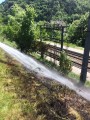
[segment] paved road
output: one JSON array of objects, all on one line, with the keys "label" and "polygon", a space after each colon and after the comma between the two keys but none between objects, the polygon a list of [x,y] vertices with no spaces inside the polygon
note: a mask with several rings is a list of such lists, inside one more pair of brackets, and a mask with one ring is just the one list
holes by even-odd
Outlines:
[{"label": "paved road", "polygon": [[21,63],[29,70],[36,73],[37,76],[42,77],[46,77],[50,79],[52,79],[59,82],[64,85],[65,85],[71,89],[75,91],[80,95],[86,99],[90,101],[90,89],[88,89],[88,90],[83,87],[81,87],[77,85],[68,79],[60,75],[56,72],[52,70],[49,69],[40,63],[35,60],[31,57],[26,55],[15,49],[10,47],[9,46],[2,43],[0,43],[0,47],[10,55],[15,58],[15,59]]}]

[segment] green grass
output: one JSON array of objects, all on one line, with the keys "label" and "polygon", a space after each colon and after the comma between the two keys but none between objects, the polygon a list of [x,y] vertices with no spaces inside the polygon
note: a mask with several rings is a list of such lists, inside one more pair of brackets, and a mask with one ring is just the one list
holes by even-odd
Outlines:
[{"label": "green grass", "polygon": [[[60,118],[62,120],[66,118],[61,115],[58,115],[55,107],[55,110],[49,105],[53,102],[50,100],[55,99],[54,104],[57,100],[58,99],[53,91],[50,94],[50,90],[42,84],[38,80],[32,73],[29,73],[26,71],[25,70],[20,63],[16,62],[15,60],[11,58],[0,49],[0,120],[49,120],[50,118],[53,120],[54,120],[55,116],[57,119]],[[55,86],[56,83],[51,82]],[[65,107],[66,111],[68,110]],[[66,104],[65,101],[64,104]],[[48,82],[50,83],[50,81]],[[51,113],[50,111],[51,109]]]},{"label": "green grass", "polygon": [[80,76],[72,72],[71,71],[68,75],[69,78],[73,79],[78,82],[80,78]]},{"label": "green grass", "polygon": [[75,48],[80,50],[84,50],[84,48],[82,47],[80,47],[74,44],[70,43],[68,43],[64,42],[64,45],[68,47]]},{"label": "green grass", "polygon": [[[64,42],[64,46],[65,46],[77,49],[81,50],[85,50],[84,49],[83,47],[80,47],[74,44],[70,43],[68,43]],[[52,43],[59,44],[61,43],[56,43],[52,41],[43,41],[46,43]]]},{"label": "green grass", "polygon": [[[33,109],[34,109],[33,104],[30,104],[30,101],[28,99],[24,98],[21,99],[20,96],[22,92],[21,93],[21,88],[23,85],[21,81],[22,80],[26,79],[27,76],[28,78],[26,71],[25,73],[21,65],[22,64],[20,64],[16,62],[17,64],[18,65],[14,64],[15,62],[15,61],[10,59],[1,49],[0,52],[0,120],[28,120],[29,118],[33,120],[36,120],[36,117],[32,114],[34,114]],[[22,79],[19,73],[19,75],[18,75],[19,70],[20,70],[22,74]],[[23,90],[22,89],[23,93],[24,95],[25,93],[23,92],[27,92]]]},{"label": "green grass", "polygon": [[0,35],[0,41],[12,47],[17,48],[17,46],[15,42],[13,41],[11,41],[7,39],[2,35]]},{"label": "green grass", "polygon": [[[33,56],[38,60],[50,67],[54,66],[53,67],[53,68],[58,69],[58,66],[54,64],[54,63],[49,61],[45,59],[41,59],[39,54],[38,54],[34,52],[32,52],[32,56]],[[17,48],[17,46],[15,42],[12,42],[8,40],[2,36],[0,36],[0,41],[12,47]],[[67,77],[72,78],[70,79],[74,78],[74,80],[79,81],[80,77],[80,76],[72,72],[70,72]],[[83,48],[81,47],[79,47],[74,44],[70,43],[65,43],[64,41],[64,45],[67,46],[78,49],[83,50]],[[86,81],[85,86],[88,87],[90,86],[90,82],[88,81]],[[52,41],[46,41],[45,42],[49,43]],[[59,43],[58,42],[58,44],[59,44]]]},{"label": "green grass", "polygon": [[[76,118],[76,120],[82,120],[82,118],[84,118],[83,120],[87,120],[88,116],[90,113],[89,107],[89,103],[81,98],[81,97],[77,95],[74,91],[70,90],[64,86],[61,85],[56,82],[43,77],[39,78],[38,78],[33,74],[31,72],[27,72],[23,66],[15,60],[6,54],[0,49],[0,120],[70,120]],[[52,67],[53,63],[52,63],[49,61],[44,60],[44,64],[47,63],[47,66]],[[32,54],[37,57],[37,59],[43,62],[43,61],[38,54],[34,53]],[[82,105],[84,110],[85,111],[80,111],[82,110]],[[77,103],[75,100],[77,99]],[[75,98],[77,98],[76,99],[72,99]],[[79,102],[79,107],[78,105],[78,104]]]},{"label": "green grass", "polygon": [[[69,120],[75,117],[76,117],[76,120],[82,120],[82,114],[81,114],[77,111],[81,108],[74,104],[74,99],[72,98],[77,98],[79,99],[78,95],[74,92],[63,86],[54,81],[48,79],[48,80],[44,78],[37,79],[35,75],[31,73],[26,71],[25,68],[22,67],[22,65],[10,57],[1,50],[0,51],[0,120],[51,120]],[[88,113],[88,115],[90,111],[86,107],[86,103],[84,109],[87,109]],[[74,107],[74,108],[69,104],[72,103]],[[83,103],[83,101],[81,104],[82,107]],[[40,57],[37,54],[38,58]],[[49,62],[46,63],[49,64]],[[68,101],[69,99],[69,103]]]},{"label": "green grass", "polygon": [[32,53],[31,54],[31,55],[42,63],[49,67],[50,68],[54,67],[52,68],[57,69],[59,70],[59,67],[54,63],[46,59],[42,59],[40,56],[40,54],[34,52]]},{"label": "green grass", "polygon": [[[80,80],[80,75],[78,75],[72,72],[71,71],[68,75],[68,77],[72,79],[72,78],[77,82],[81,81]],[[90,81],[86,80],[84,87],[85,85],[85,87],[89,87],[90,89]]]},{"label": "green grass", "polygon": [[[3,63],[7,62],[6,61],[5,56],[4,58],[4,54],[5,53],[1,54],[2,51],[0,49],[0,57],[1,55],[0,59],[1,57],[0,62],[0,120],[4,120],[6,117],[7,116],[10,114],[11,109],[15,108],[13,106],[14,100],[13,100],[16,96],[16,94],[11,91],[9,93],[7,89],[9,89],[6,87],[9,87],[7,86],[11,84],[11,80],[8,73],[10,72],[10,71],[7,65]],[[18,109],[17,110],[18,112]]]},{"label": "green grass", "polygon": [[[33,51],[31,55],[42,63],[46,65],[48,67],[52,69],[52,68],[59,72],[66,77],[67,77],[75,81],[75,82],[79,82],[80,80],[80,75],[75,74],[74,72],[70,72],[69,74],[65,75],[62,73],[61,72],[59,66],[54,63],[50,61],[45,59],[46,58],[42,59],[41,60],[40,54],[38,54],[34,52]],[[90,87],[90,81],[86,80],[85,86],[88,87]]]}]

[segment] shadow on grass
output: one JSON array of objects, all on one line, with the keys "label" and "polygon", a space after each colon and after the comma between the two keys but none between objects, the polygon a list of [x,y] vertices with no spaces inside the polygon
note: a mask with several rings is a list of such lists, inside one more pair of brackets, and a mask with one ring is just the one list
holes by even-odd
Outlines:
[{"label": "shadow on grass", "polygon": [[16,66],[16,67],[18,66],[11,63],[12,62],[7,62],[1,59],[0,58],[0,63],[6,64],[10,66]]},{"label": "shadow on grass", "polygon": [[[11,65],[10,69],[11,73],[10,77],[13,78],[19,78],[16,80],[13,79],[13,83],[15,88],[15,91],[18,96],[18,99],[22,101],[24,100],[25,101],[21,107],[23,114],[26,118],[28,120],[32,119],[33,120],[67,120],[73,120],[75,119],[75,115],[70,115],[68,111],[68,107],[67,103],[69,100],[67,102],[65,98],[68,91],[70,93],[69,98],[70,100],[69,105],[70,104],[78,106],[78,99],[77,102],[73,98],[78,96],[74,96],[75,94],[76,93],[71,94],[71,91],[70,91],[66,89],[65,91],[65,87],[60,86],[62,85],[57,85],[57,84],[48,80],[48,83],[44,83],[39,80],[35,75],[31,73],[26,71],[25,68],[24,68],[15,61],[9,59],[9,57],[7,57],[7,61],[9,62],[2,62],[6,64],[11,64]],[[44,117],[40,119],[36,119],[40,116],[42,116]],[[87,115],[85,120],[89,120]],[[27,105],[26,101],[30,102]],[[45,80],[44,78],[40,78],[40,79]],[[83,106],[83,110],[85,107],[87,106]],[[32,113],[33,119],[31,117],[30,119]],[[85,115],[87,114],[84,111]],[[70,102],[72,101],[73,101],[71,104]],[[83,113],[82,111],[81,115]],[[74,101],[76,102],[75,104]],[[80,100],[79,102],[81,102]]]},{"label": "shadow on grass", "polygon": [[[24,68],[15,66],[15,63],[11,63],[12,65],[10,69],[11,73],[11,77],[17,77],[19,78],[17,83],[15,85],[15,89],[16,87],[15,91],[17,94],[19,99],[29,101],[29,102],[33,107],[31,112],[31,107],[30,110],[29,110],[32,114],[38,118],[38,116],[44,116],[46,120],[60,120],[67,119],[68,109],[65,101],[58,99],[57,94],[55,93],[49,83],[49,87],[47,87],[43,84],[31,73],[26,72]],[[23,115],[28,116],[27,120],[29,117],[29,115],[28,110],[27,111],[25,107],[22,106]],[[28,109],[29,109],[28,107],[27,110]],[[8,61],[8,58],[7,59]]]},{"label": "shadow on grass", "polygon": [[[69,114],[68,107],[68,105],[73,106],[73,108],[77,109],[76,107],[78,106],[78,113],[79,113],[83,116],[85,116],[85,120],[89,120],[89,115],[87,111],[86,112],[82,111],[82,105],[85,110],[87,106],[88,108],[88,104],[83,104],[83,100],[78,97],[77,96],[75,93],[66,88],[61,85],[59,85],[56,83],[48,79],[44,78],[42,78],[38,79],[35,75],[31,73],[26,71],[25,68],[21,67],[23,66],[11,58],[7,56],[6,55],[6,60],[7,62],[1,60],[2,63],[9,65],[10,70],[10,77],[12,80],[12,84],[14,85],[15,89],[15,93],[16,93],[18,97],[16,98],[21,102],[22,102],[21,108],[23,115],[24,116],[26,120],[64,120],[62,119],[69,120],[75,120],[77,116]],[[81,118],[80,120],[82,120]],[[40,117],[41,116],[43,117]]]}]

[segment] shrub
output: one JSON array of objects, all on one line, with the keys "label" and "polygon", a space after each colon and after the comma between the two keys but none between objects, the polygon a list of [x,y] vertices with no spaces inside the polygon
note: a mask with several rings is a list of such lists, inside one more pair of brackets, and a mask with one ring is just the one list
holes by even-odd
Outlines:
[{"label": "shrub", "polygon": [[71,70],[72,64],[71,66],[71,61],[68,57],[66,52],[64,51],[62,51],[60,55],[60,59],[59,63],[61,72],[65,74],[69,74],[67,73],[71,72],[72,68]]},{"label": "shrub", "polygon": [[27,52],[34,47],[31,46],[33,46],[35,39],[35,24],[34,19],[36,15],[35,12],[34,8],[27,6],[26,10],[25,15],[23,18],[22,22],[21,27],[16,37],[16,40],[15,40],[18,46],[21,50],[22,51],[27,53]]}]

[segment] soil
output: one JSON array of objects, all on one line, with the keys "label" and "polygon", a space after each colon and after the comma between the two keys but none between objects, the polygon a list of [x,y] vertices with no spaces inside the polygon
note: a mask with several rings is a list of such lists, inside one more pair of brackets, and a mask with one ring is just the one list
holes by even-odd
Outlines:
[{"label": "soil", "polygon": [[[90,120],[90,102],[86,100],[80,96],[78,95],[73,91],[67,88],[66,86],[60,85],[60,83],[56,82],[53,80],[46,78],[41,78],[35,75],[37,74],[31,71],[27,71],[22,65],[20,68],[14,66],[18,65],[18,62],[10,58],[9,60],[8,58],[8,62],[10,62],[11,66],[10,66],[12,71],[12,75],[19,76],[20,76],[21,84],[23,84],[19,86],[19,92],[17,88],[16,91],[19,97],[20,95],[20,99],[26,99],[30,101],[30,104],[35,104],[35,114],[37,117],[41,115],[42,115],[45,117],[41,120]],[[21,69],[23,69],[23,73],[21,73]],[[26,116],[28,116],[27,114]],[[27,120],[29,120],[28,118]]]}]

